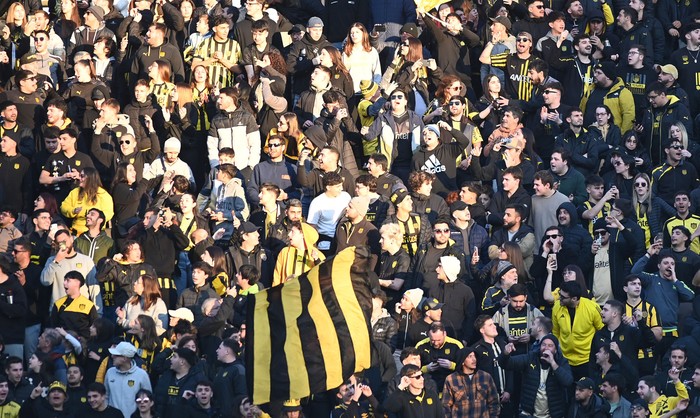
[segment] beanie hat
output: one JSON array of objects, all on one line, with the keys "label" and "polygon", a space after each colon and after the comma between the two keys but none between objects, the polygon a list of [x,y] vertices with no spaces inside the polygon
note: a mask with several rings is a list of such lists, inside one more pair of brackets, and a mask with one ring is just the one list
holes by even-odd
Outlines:
[{"label": "beanie hat", "polygon": [[439,139],[440,135],[440,129],[437,124],[429,124],[424,127],[423,132],[424,132],[427,130],[434,132]]},{"label": "beanie hat", "polygon": [[559,342],[557,338],[552,334],[548,334],[544,336],[543,336],[540,342],[545,341],[543,340],[547,339],[553,342],[558,349],[559,345]]},{"label": "beanie hat", "polygon": [[180,141],[176,138],[172,137],[165,141],[163,149],[165,153],[170,151],[179,153],[181,150],[181,145]]},{"label": "beanie hat", "polygon": [[595,68],[599,70],[605,74],[605,76],[614,81],[617,77],[617,72],[616,67],[614,63],[610,61],[604,61],[606,62],[599,63]]},{"label": "beanie hat", "polygon": [[501,260],[498,264],[496,279],[497,281],[501,279],[503,276],[505,274],[512,269],[516,268],[515,267],[514,265],[507,261]]},{"label": "beanie hat", "polygon": [[369,99],[374,96],[374,94],[378,91],[379,87],[376,83],[371,80],[362,80],[360,83],[360,90],[362,95],[364,99]]},{"label": "beanie hat", "polygon": [[369,198],[365,196],[357,196],[352,198],[350,203],[354,209],[358,211],[361,216],[365,216],[369,208]]},{"label": "beanie hat", "polygon": [[458,278],[460,271],[460,263],[459,259],[453,256],[442,256],[440,259],[441,266],[447,278],[450,283],[454,282]]},{"label": "beanie hat", "polygon": [[416,309],[418,308],[423,297],[423,290],[419,288],[414,288],[416,289],[410,289],[404,292],[404,296],[406,296],[411,302]]}]

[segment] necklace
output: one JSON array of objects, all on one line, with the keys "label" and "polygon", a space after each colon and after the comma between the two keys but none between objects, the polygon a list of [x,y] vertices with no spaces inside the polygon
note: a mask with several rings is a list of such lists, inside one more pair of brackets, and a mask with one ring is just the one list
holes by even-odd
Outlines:
[{"label": "necklace", "polygon": [[688,51],[690,55],[693,59],[694,63],[697,63],[698,57],[700,54],[700,50],[699,48],[696,52],[695,56],[692,55],[690,50],[688,50]]}]

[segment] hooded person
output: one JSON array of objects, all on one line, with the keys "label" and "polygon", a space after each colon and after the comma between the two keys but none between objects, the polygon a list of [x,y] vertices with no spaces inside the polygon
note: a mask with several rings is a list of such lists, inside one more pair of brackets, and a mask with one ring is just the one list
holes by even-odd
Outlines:
[{"label": "hooded person", "polygon": [[592,242],[592,238],[588,231],[581,226],[579,216],[575,206],[570,202],[564,202],[557,209],[557,215],[560,231],[564,236],[563,248],[576,254],[584,254],[591,249]]},{"label": "hooded person", "polygon": [[324,261],[325,257],[316,246],[319,236],[318,232],[310,225],[303,222],[295,221],[291,223],[291,229],[289,233],[289,245],[283,248],[279,253],[273,276],[272,287],[297,277]]},{"label": "hooded person", "polygon": [[436,269],[438,281],[438,286],[432,287],[429,291],[428,297],[432,297],[445,304],[443,305],[442,322],[454,325],[455,334],[457,339],[468,340],[473,327],[471,325],[476,317],[476,301],[471,288],[458,279],[460,277],[461,263],[459,259],[454,256],[449,255],[440,257],[440,263]]},{"label": "hooded person", "polygon": [[546,334],[540,341],[540,347],[538,351],[520,355],[510,356],[515,349],[511,344],[507,345],[499,359],[501,366],[507,369],[522,372],[522,389],[520,401],[520,410],[529,415],[534,415],[539,412],[548,410],[551,417],[564,417],[567,409],[567,392],[560,389],[566,387],[570,387],[574,382],[572,371],[568,362],[561,352],[558,339],[553,334]]}]

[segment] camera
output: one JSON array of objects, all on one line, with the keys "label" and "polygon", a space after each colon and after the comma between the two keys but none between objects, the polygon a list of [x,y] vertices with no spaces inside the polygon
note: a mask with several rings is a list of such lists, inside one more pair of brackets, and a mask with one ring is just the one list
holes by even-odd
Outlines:
[{"label": "camera", "polygon": [[503,146],[509,145],[511,143],[512,139],[511,137],[504,137],[506,138],[501,138],[500,143]]}]

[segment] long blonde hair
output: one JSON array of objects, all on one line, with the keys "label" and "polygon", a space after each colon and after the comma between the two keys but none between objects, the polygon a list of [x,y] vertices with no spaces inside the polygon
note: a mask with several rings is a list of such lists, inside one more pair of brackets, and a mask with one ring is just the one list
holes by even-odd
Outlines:
[{"label": "long blonde hair", "polygon": [[632,193],[632,199],[633,207],[638,211],[638,207],[641,214],[646,214],[651,205],[652,197],[652,192],[650,178],[646,173],[640,173],[635,176],[633,180],[633,184],[637,182],[640,178],[647,182],[647,186],[648,192],[642,201],[639,197],[635,186]]}]

